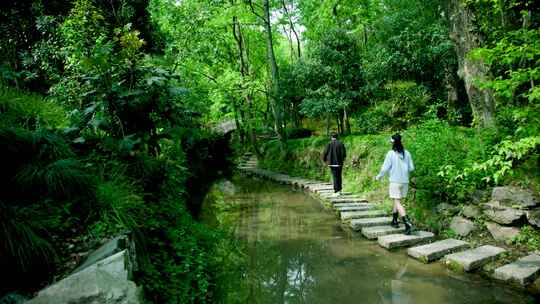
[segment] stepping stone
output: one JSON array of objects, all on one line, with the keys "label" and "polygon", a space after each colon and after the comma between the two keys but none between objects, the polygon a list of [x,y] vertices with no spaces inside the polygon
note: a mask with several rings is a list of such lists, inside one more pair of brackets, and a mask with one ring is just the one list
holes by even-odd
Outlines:
[{"label": "stepping stone", "polygon": [[390,225],[392,221],[392,217],[378,217],[376,218],[354,219],[351,220],[350,226],[353,230],[357,231],[364,227],[381,226]]},{"label": "stepping stone", "polygon": [[310,191],[315,192],[316,190],[320,190],[325,189],[333,190],[333,185],[329,184],[311,184],[313,185],[308,185],[308,187],[307,187]]},{"label": "stepping stone", "polygon": [[341,212],[340,216],[341,220],[345,220],[363,218],[368,218],[381,217],[387,214],[385,212],[381,210],[369,210],[367,211],[347,211]]},{"label": "stepping stone", "polygon": [[330,196],[334,194],[335,192],[333,188],[333,187],[330,189],[325,189],[327,188],[321,189],[317,189],[312,192],[314,192],[322,196]]},{"label": "stepping stone", "polygon": [[425,231],[415,231],[412,235],[398,234],[392,234],[378,237],[378,244],[382,247],[390,250],[391,249],[402,247],[407,247],[420,244],[426,243],[432,241],[434,237],[433,233]]},{"label": "stepping stone", "polygon": [[393,227],[388,225],[389,226],[381,226],[365,227],[361,229],[361,232],[363,236],[369,239],[376,239],[379,237],[391,234],[403,233],[405,230],[405,228],[402,224],[400,227],[396,228]]},{"label": "stepping stone", "polygon": [[309,181],[302,179],[297,179],[294,183],[295,185],[299,187],[303,187],[308,184],[309,184]]},{"label": "stepping stone", "polygon": [[362,203],[336,203],[331,205],[336,209],[344,207],[348,207],[363,206],[375,206],[372,204],[366,203],[360,202]]},{"label": "stepping stone", "polygon": [[369,202],[365,199],[360,197],[354,196],[350,196],[348,197],[341,197],[329,198],[329,201],[334,204],[337,203],[367,203]]},{"label": "stepping stone", "polygon": [[334,190],[324,190],[322,191],[318,191],[317,193],[323,198],[329,200],[327,199],[340,198],[349,198],[353,196],[350,194],[342,195],[338,196],[334,196]]},{"label": "stepping stone", "polygon": [[356,211],[365,211],[373,209],[374,207],[373,205],[365,204],[361,205],[355,206],[348,206],[334,208],[339,212]]},{"label": "stepping stone", "polygon": [[489,245],[485,245],[474,249],[468,250],[462,252],[450,254],[445,257],[445,261],[447,265],[451,268],[455,270],[462,271],[470,271],[480,267],[491,261],[495,259],[506,250],[502,248]]},{"label": "stepping stone", "polygon": [[447,239],[439,241],[433,243],[410,248],[408,250],[408,255],[421,261],[427,263],[437,260],[447,254],[459,251],[466,249],[470,247],[469,243],[460,240],[452,239]]},{"label": "stepping stone", "polygon": [[521,258],[514,262],[495,269],[493,276],[496,279],[505,281],[510,282],[517,283],[523,286],[533,282],[540,274],[540,255],[537,254],[534,254]]}]

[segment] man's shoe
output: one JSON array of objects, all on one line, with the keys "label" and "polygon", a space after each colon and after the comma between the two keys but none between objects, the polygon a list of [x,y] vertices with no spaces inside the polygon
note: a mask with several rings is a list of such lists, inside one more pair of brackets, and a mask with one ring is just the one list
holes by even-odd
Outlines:
[{"label": "man's shoe", "polygon": [[336,192],[332,194],[332,197],[339,197],[340,195],[340,193],[338,192]]}]

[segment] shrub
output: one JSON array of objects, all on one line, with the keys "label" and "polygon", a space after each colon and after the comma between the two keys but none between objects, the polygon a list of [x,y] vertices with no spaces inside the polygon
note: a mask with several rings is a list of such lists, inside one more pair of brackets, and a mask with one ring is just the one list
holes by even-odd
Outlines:
[{"label": "shrub", "polygon": [[137,221],[143,218],[143,214],[138,214],[142,208],[144,201],[133,184],[131,184],[126,181],[122,181],[118,178],[117,180],[103,182],[97,186],[96,193],[96,211],[98,220],[90,225],[89,229],[91,234],[97,239],[116,234],[121,231],[129,230],[133,231],[138,229]]},{"label": "shrub", "polygon": [[413,82],[396,81],[385,85],[385,93],[381,99],[372,102],[373,106],[366,108],[357,116],[358,126],[361,133],[370,134],[375,134],[383,130],[397,130],[404,129],[425,119],[427,116],[431,96],[426,87],[417,84]]}]

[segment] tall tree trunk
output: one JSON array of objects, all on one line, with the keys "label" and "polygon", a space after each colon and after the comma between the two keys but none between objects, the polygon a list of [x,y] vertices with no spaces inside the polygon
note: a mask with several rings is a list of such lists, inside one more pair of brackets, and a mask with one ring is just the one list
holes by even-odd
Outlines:
[{"label": "tall tree trunk", "polygon": [[285,0],[282,0],[282,6],[288,18],[289,24],[291,30],[294,34],[296,40],[297,46],[297,52],[298,58],[301,58],[301,46],[299,36],[294,26],[294,24],[291,16],[289,11],[288,10]]},{"label": "tall tree trunk", "polygon": [[[249,64],[249,58],[245,49],[245,44],[240,23],[238,20],[237,16],[233,16],[233,37],[237,43],[237,47],[239,52],[239,68],[243,79],[248,78],[250,73]],[[253,150],[258,157],[262,155],[258,147],[256,134],[253,123],[253,99],[251,93],[245,95],[245,99],[247,106],[247,114],[244,121],[247,128],[248,133],[250,142]]]},{"label": "tall tree trunk", "polygon": [[274,117],[276,126],[276,132],[283,148],[285,147],[286,141],[286,135],[283,126],[283,117],[282,108],[279,104],[278,96],[279,90],[279,73],[274,50],[270,13],[270,7],[269,0],[263,0],[263,8],[264,12],[263,21],[266,35],[267,57],[270,68],[271,81],[270,86],[270,99],[273,104]]},{"label": "tall tree trunk", "polygon": [[326,135],[329,136],[330,134],[330,125],[331,117],[330,113],[327,113],[326,122]]},{"label": "tall tree trunk", "polygon": [[344,114],[345,134],[351,134],[351,129],[350,122],[348,114],[346,107],[343,112]]},{"label": "tall tree trunk", "polygon": [[467,7],[459,0],[450,0],[448,4],[448,9],[451,27],[450,32],[455,45],[458,58],[458,63],[459,67],[458,74],[464,81],[466,90],[476,123],[481,128],[495,126],[495,100],[491,91],[479,88],[476,82],[484,80],[489,77],[489,68],[481,61],[469,59],[467,55],[471,50],[481,46],[482,40],[474,24],[475,18],[471,10]]},{"label": "tall tree trunk", "polygon": [[231,99],[233,104],[234,118],[236,126],[236,129],[239,135],[240,141],[241,143],[245,143],[244,127],[242,123],[241,125],[239,114],[240,113],[238,104],[236,100],[235,100],[233,96],[231,96]]},{"label": "tall tree trunk", "polygon": [[292,40],[291,33],[291,32],[286,29],[285,25],[282,26],[282,27],[285,34],[286,34],[288,42],[289,42],[290,54],[290,58],[291,62],[294,62],[294,52],[295,54],[294,48],[294,44]]}]

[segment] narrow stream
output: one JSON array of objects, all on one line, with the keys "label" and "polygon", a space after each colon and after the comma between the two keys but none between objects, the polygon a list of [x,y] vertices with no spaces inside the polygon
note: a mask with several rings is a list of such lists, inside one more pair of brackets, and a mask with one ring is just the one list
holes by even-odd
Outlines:
[{"label": "narrow stream", "polygon": [[389,253],[374,242],[350,235],[341,228],[339,220],[319,202],[305,194],[273,183],[240,177],[236,177],[231,181],[219,182],[213,191],[220,191],[222,200],[229,207],[217,212],[212,206],[215,202],[207,200],[203,209],[214,211],[204,215],[204,221],[211,225],[216,223],[216,217],[227,217],[236,237],[244,244],[247,252],[246,265],[232,280],[238,280],[238,288],[246,289],[241,293],[245,299],[235,299],[234,303],[403,303],[427,304],[444,303],[536,303],[532,297],[476,275],[458,275],[446,269],[441,263],[423,264],[407,257],[405,250]]}]

